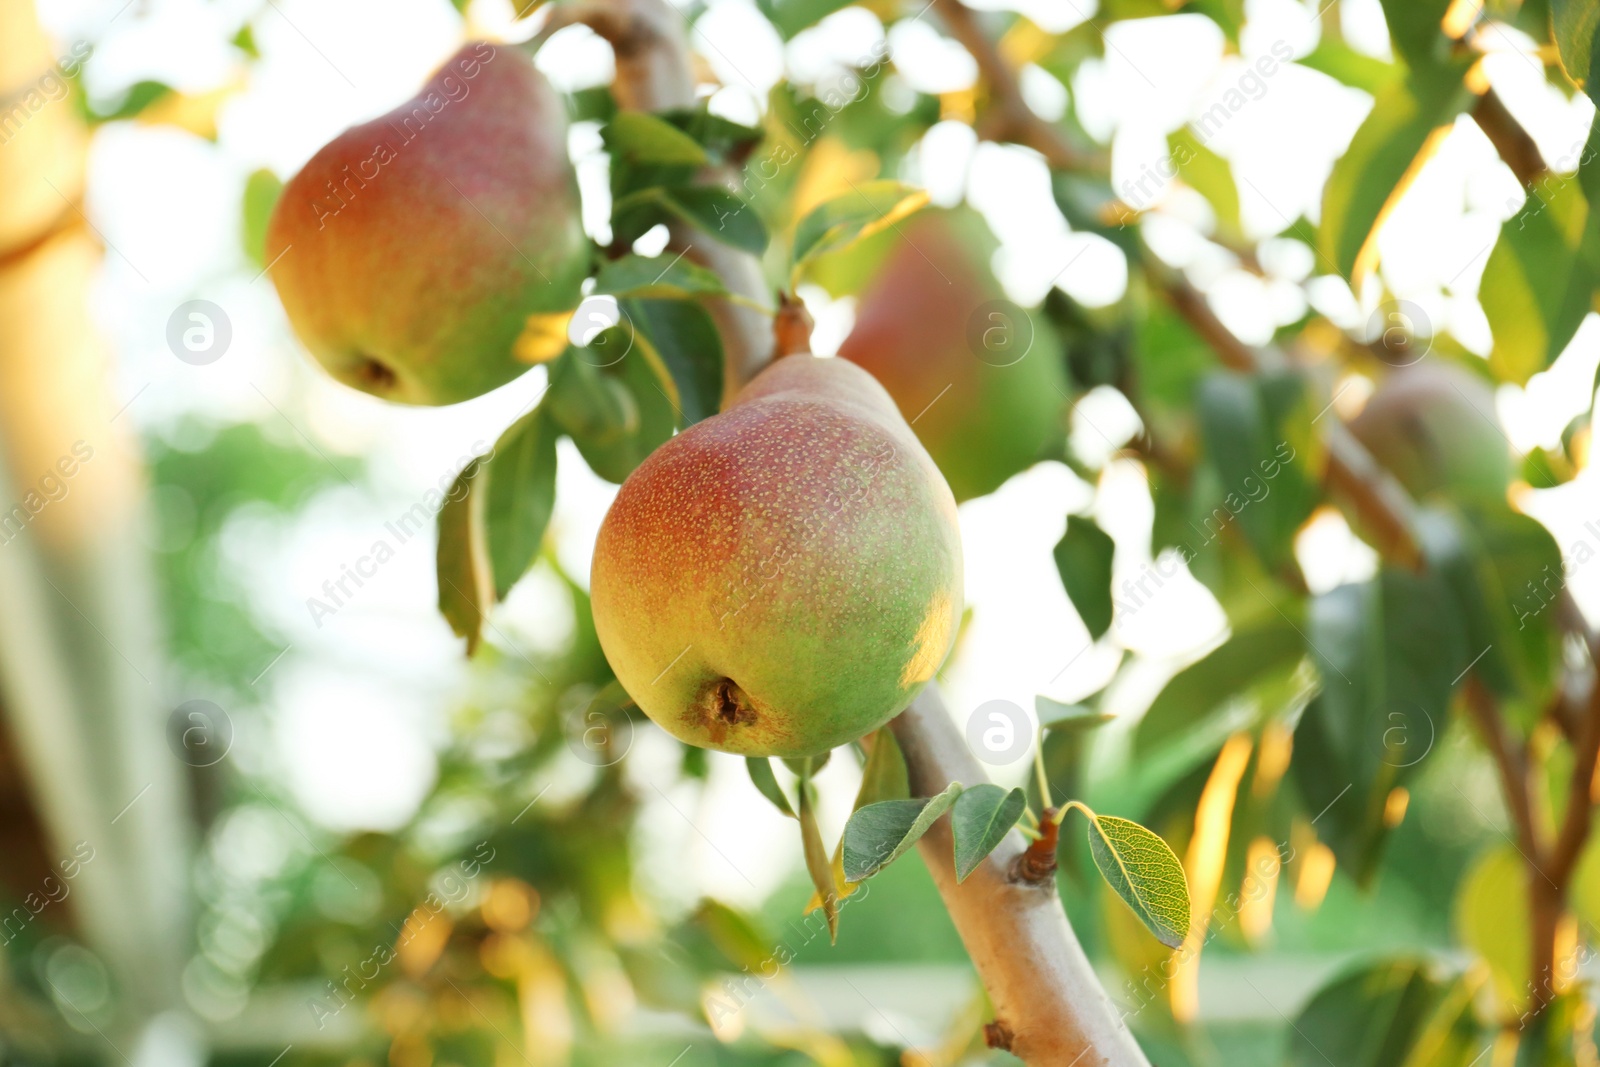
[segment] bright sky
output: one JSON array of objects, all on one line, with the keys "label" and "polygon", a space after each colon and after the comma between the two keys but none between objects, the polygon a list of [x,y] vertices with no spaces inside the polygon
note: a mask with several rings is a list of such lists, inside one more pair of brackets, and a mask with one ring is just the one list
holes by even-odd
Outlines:
[{"label": "bright sky", "polygon": [[[261,61],[248,71],[228,43],[257,0],[134,0],[52,0],[44,12],[62,42],[93,41],[89,91],[107,100],[138,79],[157,78],[193,93],[238,84],[221,111],[216,144],[171,128],[118,124],[99,133],[92,158],[91,215],[110,246],[94,309],[117,349],[119,390],[143,428],[159,434],[186,413],[218,421],[257,420],[288,440],[308,439],[345,470],[356,453],[370,459],[373,484],[335,486],[290,522],[241,515],[226,532],[226,557],[292,649],[265,679],[271,740],[235,753],[249,767],[283,775],[311,815],[333,829],[402,824],[429,787],[446,716],[462,691],[461,647],[435,612],[432,535],[407,543],[348,607],[314,625],[305,604],[417,500],[541,391],[542,369],[476,401],[443,410],[391,407],[333,384],[297,350],[270,286],[243,258],[236,239],[243,179],[261,165],[287,176],[332,135],[401,101],[468,32],[445,0],[272,0],[254,22]],[[1005,698],[1031,710],[1037,692],[1068,700],[1098,690],[1130,649],[1153,659],[1124,695],[1126,705],[1221,636],[1225,620],[1207,591],[1183,574],[1094,649],[1059,585],[1050,556],[1068,512],[1089,509],[1093,491],[1061,464],[1044,463],[961,511],[973,622],[962,657],[950,669],[946,696],[959,722],[983,701]],[[1119,24],[1108,35],[1107,59],[1086,63],[1069,93],[1039,69],[1023,72],[1030,101],[1050,118],[1072,105],[1085,128],[1111,142],[1115,180],[1134,179],[1166,153],[1164,136],[1240,84],[1244,63],[1264,53],[1311,51],[1319,33],[1311,6],[1286,0],[1249,0],[1244,58],[1223,56],[1223,38],[1206,19],[1184,15]],[[1053,284],[1090,306],[1118,300],[1127,281],[1121,254],[1099,237],[1073,233],[1052,202],[1044,163],[1025,149],[976,144],[969,129],[945,122],[930,131],[902,177],[927,185],[941,204],[969,198],[1003,241],[993,265],[1016,300],[1036,303]],[[1518,185],[1470,120],[1462,120],[1382,231],[1383,282],[1479,354],[1490,342],[1475,290],[1499,223],[1521,205]],[[746,902],[766,893],[798,859],[789,824],[751,797],[740,761],[719,757],[706,795],[674,783],[675,752],[662,734],[641,730],[630,766],[648,803],[644,877],[689,899],[703,890]],[[1209,141],[1235,165],[1247,230],[1265,238],[1302,213],[1315,219],[1326,173],[1371,105],[1369,97],[1300,66],[1284,66]],[[785,46],[748,0],[714,0],[693,40],[725,84],[717,109],[750,120],[764,90],[783,76],[823,83],[884,39],[883,26],[865,9],[847,8]],[[1273,242],[1262,251],[1270,278],[1252,276],[1197,238],[1210,210],[1192,192],[1169,188],[1158,193],[1147,231],[1153,245],[1212,291],[1218,312],[1245,339],[1260,340],[1304,312],[1307,274],[1329,274],[1298,242]],[[1525,389],[1502,389],[1500,411],[1517,446],[1550,445],[1587,402],[1600,352],[1600,326],[1593,315],[1559,362]],[[1550,160],[1572,159],[1590,123],[1592,104],[1549,87],[1518,33],[1504,30],[1488,73]],[[960,90],[976,76],[971,60],[928,19],[895,27],[888,41],[902,81],[883,92]],[[584,582],[595,531],[615,489],[593,477],[564,441],[554,535],[562,562]],[[1095,514],[1118,540],[1118,575],[1134,575],[1148,560],[1149,497],[1136,466],[1123,460],[1106,469]],[[195,296],[223,306],[235,338],[221,361],[199,368],[174,360],[163,339],[169,312]],[[535,575],[504,609],[497,625],[524,648],[558,647],[571,626],[570,607],[554,583]],[[1299,545],[1315,588],[1370,573],[1374,558],[1334,516],[1308,528]],[[1593,469],[1571,486],[1539,495],[1530,506],[1569,552],[1581,541],[1600,552]],[[548,43],[537,62],[564,89],[603,84],[611,75],[609,47],[578,27]],[[1089,451],[1134,428],[1125,402],[1099,392],[1083,400],[1075,438]],[[1377,279],[1359,295],[1334,277],[1307,286],[1315,307],[1346,326],[1364,322],[1384,294]],[[593,125],[572,131],[591,232],[605,226],[605,178]],[[1378,0],[1343,0],[1346,39],[1379,55],[1387,51]],[[1093,10],[1093,0],[990,2],[1062,31]],[[826,830],[840,830],[853,792],[851,761],[839,759],[825,772]],[[509,0],[479,0],[470,8],[476,34],[527,37],[532,27],[512,27]],[[824,353],[847,334],[854,309],[811,292]],[[1600,618],[1600,564],[1571,574],[1573,594]],[[569,785],[589,771],[576,761],[562,772]],[[994,773],[1019,779],[1026,759]]]}]

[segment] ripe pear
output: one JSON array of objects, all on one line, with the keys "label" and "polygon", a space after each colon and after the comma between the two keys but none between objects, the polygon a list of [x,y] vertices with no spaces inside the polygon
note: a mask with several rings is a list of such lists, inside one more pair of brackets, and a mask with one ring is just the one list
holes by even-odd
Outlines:
[{"label": "ripe pear", "polygon": [[1001,302],[1003,294],[986,263],[993,242],[981,220],[966,212],[927,212],[890,234],[897,242],[860,298],[857,323],[838,354],[868,370],[884,385],[949,482],[958,502],[986,494],[1042,457],[1062,435],[1068,387],[1060,348],[1043,319]]},{"label": "ripe pear", "polygon": [[596,634],[620,683],[651,719],[688,744],[753,756],[804,757],[863,737],[901,711],[939,668],[955,637],[963,602],[961,549],[954,497],[886,392],[868,374],[844,360],[794,355],[782,357],[738,393],[727,409],[668,440],[625,480],[599,531],[590,581]]},{"label": "ripe pear", "polygon": [[1383,381],[1351,424],[1352,432],[1414,496],[1444,492],[1468,496],[1504,497],[1513,472],[1508,440],[1498,425],[1492,388],[1477,374],[1438,359],[1392,371]]},{"label": "ripe pear", "polygon": [[478,42],[462,47],[409,101],[378,119],[350,128],[321,149],[286,186],[268,224],[265,255],[290,323],[314,356],[341,382],[389,400],[412,404],[447,404],[479,396],[528,370],[511,352],[529,314],[561,311],[576,306],[589,258],[581,223],[575,175],[567,154],[565,109],[561,99],[521,50]]}]

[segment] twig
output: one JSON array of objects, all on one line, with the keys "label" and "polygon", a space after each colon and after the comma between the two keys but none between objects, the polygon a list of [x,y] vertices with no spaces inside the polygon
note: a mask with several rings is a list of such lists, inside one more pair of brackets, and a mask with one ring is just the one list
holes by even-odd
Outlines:
[{"label": "twig", "polygon": [[935,8],[951,34],[974,58],[990,95],[990,107],[977,128],[978,135],[986,140],[1018,143],[1040,152],[1053,170],[1107,170],[1107,161],[1102,153],[1078,148],[1070,143],[1034,112],[1023,97],[1017,75],[979,24],[974,13],[958,0],[935,0]]},{"label": "twig", "polygon": [[1501,158],[1525,187],[1532,186],[1548,169],[1537,144],[1509,111],[1497,93],[1491,88],[1481,95],[1471,112],[1472,118],[1493,144]]}]

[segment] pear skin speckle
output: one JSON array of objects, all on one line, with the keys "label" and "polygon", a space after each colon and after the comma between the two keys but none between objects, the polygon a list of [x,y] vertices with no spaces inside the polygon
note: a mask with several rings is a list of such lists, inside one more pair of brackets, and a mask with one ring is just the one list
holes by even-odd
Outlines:
[{"label": "pear skin speckle", "polygon": [[664,444],[626,480],[601,528],[592,571],[592,604],[599,639],[622,685],[653,721],[690,744],[749,755],[808,756],[858,738],[896,715],[933,675],[954,639],[962,603],[961,551],[954,500],[937,470],[880,386],[866,373],[844,361],[789,355],[757,377],[724,413],[698,424]]}]

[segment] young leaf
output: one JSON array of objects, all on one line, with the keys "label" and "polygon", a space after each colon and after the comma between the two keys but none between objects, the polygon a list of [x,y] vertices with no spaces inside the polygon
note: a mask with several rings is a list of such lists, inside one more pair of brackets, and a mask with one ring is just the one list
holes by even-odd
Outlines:
[{"label": "young leaf", "polygon": [[777,780],[768,757],[746,757],[747,769],[752,781],[760,792],[784,814],[792,818],[796,817],[795,813]]},{"label": "young leaf", "polygon": [[1070,600],[1089,630],[1091,637],[1096,641],[1110,629],[1113,613],[1111,586],[1114,542],[1090,519],[1069,515],[1064,535],[1052,552],[1060,576]]},{"label": "young leaf", "polygon": [[801,778],[799,793],[799,813],[805,862],[817,893],[820,897],[830,934],[830,940],[836,940],[838,923],[838,891],[828,853],[823,843],[815,811],[815,787],[807,774]]},{"label": "young leaf", "polygon": [[1172,948],[1179,947],[1189,931],[1191,907],[1185,875],[1179,860],[1162,838],[1135,822],[1118,817],[1090,814],[1088,838],[1094,862],[1109,885],[1135,913],[1158,940]]},{"label": "young leaf", "polygon": [[1000,786],[984,782],[965,791],[955,800],[951,810],[951,821],[957,882],[961,882],[998,846],[1020,817],[1026,804],[1023,789],[1015,788],[1008,792]]},{"label": "young leaf", "polygon": [[611,152],[637,164],[703,166],[709,162],[704,149],[689,136],[659,117],[640,111],[619,112],[604,128],[602,134],[606,146]]},{"label": "young leaf", "polygon": [[937,819],[947,811],[964,790],[960,783],[953,783],[935,798],[883,801],[862,807],[851,816],[843,836],[844,871],[848,882],[861,882],[894,861],[921,838]]},{"label": "young leaf", "polygon": [[807,214],[797,226],[791,256],[795,272],[799,273],[805,264],[822,253],[841,249],[889,228],[926,205],[929,199],[928,193],[890,180],[863,183],[848,193],[820,205]]},{"label": "young leaf", "polygon": [[1592,53],[1595,39],[1600,33],[1600,8],[1590,0],[1550,0],[1550,15],[1562,69],[1574,84],[1584,89],[1590,97],[1600,104],[1600,89],[1591,76]]},{"label": "young leaf", "polygon": [[439,609],[457,636],[466,637],[469,657],[474,653],[479,642],[483,621],[494,602],[494,591],[484,535],[482,484],[475,481],[481,466],[475,459],[458,476],[438,514],[438,544],[436,560]]},{"label": "young leaf", "polygon": [[[909,798],[908,776],[903,756],[889,726],[877,730],[863,770],[863,778],[853,805],[853,811],[880,801]],[[844,841],[842,836],[833,854],[831,865],[841,900],[851,897],[860,883],[847,879],[844,870]],[[804,911],[808,914],[823,905],[822,896],[814,893]]]},{"label": "young leaf", "polygon": [[1371,238],[1388,209],[1437,148],[1456,117],[1473,99],[1462,84],[1466,63],[1455,62],[1436,71],[1417,72],[1386,87],[1330,175],[1324,191],[1320,237],[1323,255],[1354,285],[1373,266]]},{"label": "young leaf", "polygon": [[723,350],[720,335],[708,311],[697,303],[680,300],[649,300],[627,299],[624,306],[639,336],[643,337],[666,369],[674,385],[677,396],[677,413],[683,428],[717,413],[721,405],[723,386]]},{"label": "young leaf", "polygon": [[264,255],[266,225],[283,189],[283,183],[271,170],[263,168],[252,173],[246,181],[242,204],[242,245],[247,256],[258,269],[267,267]]},{"label": "young leaf", "polygon": [[1084,732],[1115,719],[1115,715],[1099,713],[1084,704],[1064,704],[1040,695],[1035,698],[1036,711],[1041,729],[1048,731],[1057,731],[1073,733]]},{"label": "young leaf", "polygon": [[559,427],[576,440],[580,439],[598,445],[611,444],[638,430],[640,419],[638,406],[624,384],[613,376],[607,374],[583,357],[578,350],[569,349],[566,355],[551,368],[549,391],[542,405]]},{"label": "young leaf", "polygon": [[624,296],[666,298],[687,298],[704,295],[718,295],[726,292],[720,279],[712,272],[681,256],[649,258],[630,254],[603,264],[596,278],[596,293]]},{"label": "young leaf", "polygon": [[752,206],[728,190],[709,186],[691,186],[663,190],[668,207],[685,220],[719,241],[758,256],[764,252],[768,241],[766,227]]},{"label": "young leaf", "polygon": [[554,506],[556,465],[556,427],[540,407],[513,424],[499,440],[492,455],[484,461],[486,535],[496,597],[502,600],[515,582],[526,572],[537,556]]},{"label": "young leaf", "polygon": [[1494,340],[1488,364],[1497,380],[1521,385],[1548,366],[1566,348],[1587,315],[1597,282],[1593,253],[1595,241],[1591,207],[1577,181],[1554,179],[1535,187],[1520,210],[1502,225],[1500,234],[1484,268],[1480,287],[1482,306]]},{"label": "young leaf", "polygon": [[890,727],[884,725],[874,734],[871,750],[863,769],[862,781],[853,808],[859,809],[873,803],[909,798],[908,774],[903,755]]},{"label": "young leaf", "polygon": [[1185,125],[1167,136],[1172,158],[1177,165],[1179,177],[1208,201],[1215,214],[1219,232],[1226,236],[1240,233],[1240,214],[1239,195],[1229,161],[1208,148],[1192,129]]}]

